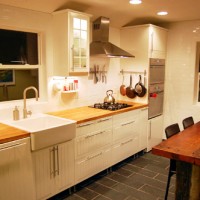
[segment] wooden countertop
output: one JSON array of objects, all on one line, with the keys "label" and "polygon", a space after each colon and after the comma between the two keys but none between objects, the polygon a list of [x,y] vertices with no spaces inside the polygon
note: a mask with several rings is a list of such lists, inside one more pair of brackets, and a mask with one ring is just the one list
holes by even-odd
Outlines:
[{"label": "wooden countertop", "polygon": [[31,136],[30,135],[30,133],[27,133],[27,132],[13,127],[0,123],[0,143],[3,143],[12,141],[20,139],[27,137]]},{"label": "wooden countertop", "polygon": [[152,148],[152,153],[158,155],[172,159],[174,159],[194,164],[200,166],[200,121],[192,126],[184,130],[168,139],[164,141],[158,145]]},{"label": "wooden countertop", "polygon": [[120,113],[127,112],[132,110],[139,109],[145,107],[147,107],[147,104],[133,103],[128,102],[128,103],[134,105],[120,110],[113,111],[100,109],[93,108],[86,106],[72,109],[53,112],[47,113],[49,114],[73,120],[77,121],[77,124],[83,123],[89,121],[97,119],[104,117],[112,116]]},{"label": "wooden countertop", "polygon": [[[93,120],[104,117],[110,116],[121,113],[141,108],[146,107],[147,107],[147,104],[132,103],[128,102],[124,102],[124,103],[128,103],[134,105],[131,107],[125,108],[120,110],[114,111],[105,110],[92,108],[87,106],[71,109],[53,112],[47,113],[56,116],[74,120],[77,121],[77,124]],[[10,126],[0,123],[0,143],[4,143],[31,136],[30,135],[30,133]]]}]

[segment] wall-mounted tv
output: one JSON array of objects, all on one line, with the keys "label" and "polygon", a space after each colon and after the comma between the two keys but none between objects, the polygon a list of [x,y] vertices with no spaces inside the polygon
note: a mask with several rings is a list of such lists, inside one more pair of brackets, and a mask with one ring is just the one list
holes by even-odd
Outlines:
[{"label": "wall-mounted tv", "polygon": [[15,71],[11,69],[12,70],[8,69],[10,70],[0,70],[0,86],[14,85],[15,83]]}]

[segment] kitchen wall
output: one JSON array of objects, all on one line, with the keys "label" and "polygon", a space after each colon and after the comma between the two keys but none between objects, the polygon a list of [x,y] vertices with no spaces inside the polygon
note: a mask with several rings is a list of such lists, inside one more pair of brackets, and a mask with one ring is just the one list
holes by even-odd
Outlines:
[{"label": "kitchen wall", "polygon": [[[35,103],[35,99],[28,101],[27,106],[35,112],[44,112],[54,110],[66,109],[80,106],[93,104],[95,102],[103,102],[107,89],[113,89],[115,98],[120,100],[119,87],[122,82],[122,76],[120,73],[120,60],[115,58],[109,60],[107,64],[107,84],[99,82],[95,84],[92,78],[92,75],[78,77],[79,83],[79,93],[64,94],[52,91],[53,79],[52,81],[53,69],[53,63],[51,25],[51,15],[43,13],[14,8],[0,5],[0,20],[1,28],[12,28],[38,31],[42,33],[42,64],[40,70],[41,74],[40,79],[40,90],[43,98],[40,103]],[[164,126],[177,122],[181,123],[183,118],[192,115],[196,121],[200,120],[199,105],[194,102],[194,86],[196,45],[195,47],[196,41],[200,41],[200,32],[192,33],[195,28],[200,26],[200,21],[187,21],[185,22],[173,23],[167,26],[169,30],[167,51],[166,68],[165,101],[164,112],[165,116]],[[5,102],[0,103],[0,118],[7,116],[12,117],[12,110],[15,105],[19,105],[21,110],[24,102],[23,101]],[[117,45],[120,43],[120,35],[119,30],[111,27],[110,30],[110,41]],[[45,96],[48,101],[45,101]]]},{"label": "kitchen wall", "polygon": [[[200,26],[200,21],[188,21],[175,23],[171,23],[167,28],[169,29],[168,38],[167,54],[166,65],[166,73],[165,92],[164,115],[164,127],[172,123],[178,122],[182,130],[182,119],[188,116],[193,116],[195,121],[195,122],[200,120],[200,104],[196,103],[195,96],[196,92],[194,88],[196,83],[195,80],[195,68],[196,46],[196,42],[200,40],[200,34],[199,30]],[[195,29],[197,32],[193,32]]]}]

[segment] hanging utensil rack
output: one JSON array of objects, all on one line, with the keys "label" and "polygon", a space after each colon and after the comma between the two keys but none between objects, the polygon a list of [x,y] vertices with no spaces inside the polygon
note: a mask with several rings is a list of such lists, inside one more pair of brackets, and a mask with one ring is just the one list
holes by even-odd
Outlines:
[{"label": "hanging utensil rack", "polygon": [[146,70],[142,71],[137,71],[127,70],[123,70],[123,69],[119,72],[123,74],[125,73],[134,74],[144,74],[142,75],[146,76]]}]

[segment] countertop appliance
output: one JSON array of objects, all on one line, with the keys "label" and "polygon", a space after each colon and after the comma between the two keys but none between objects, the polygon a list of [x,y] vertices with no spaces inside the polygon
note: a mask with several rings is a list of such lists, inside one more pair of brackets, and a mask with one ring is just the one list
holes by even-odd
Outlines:
[{"label": "countertop appliance", "polygon": [[157,59],[151,58],[150,61],[149,80],[149,96],[148,94],[149,102],[149,107],[148,118],[150,119],[163,114],[163,108],[164,92],[164,88],[165,70],[165,60],[163,59]]},{"label": "countertop appliance", "polygon": [[110,110],[112,111],[121,109],[133,106],[134,105],[130,105],[125,103],[109,103],[106,102],[102,103],[96,103],[93,105],[88,107],[96,108],[99,109]]}]

